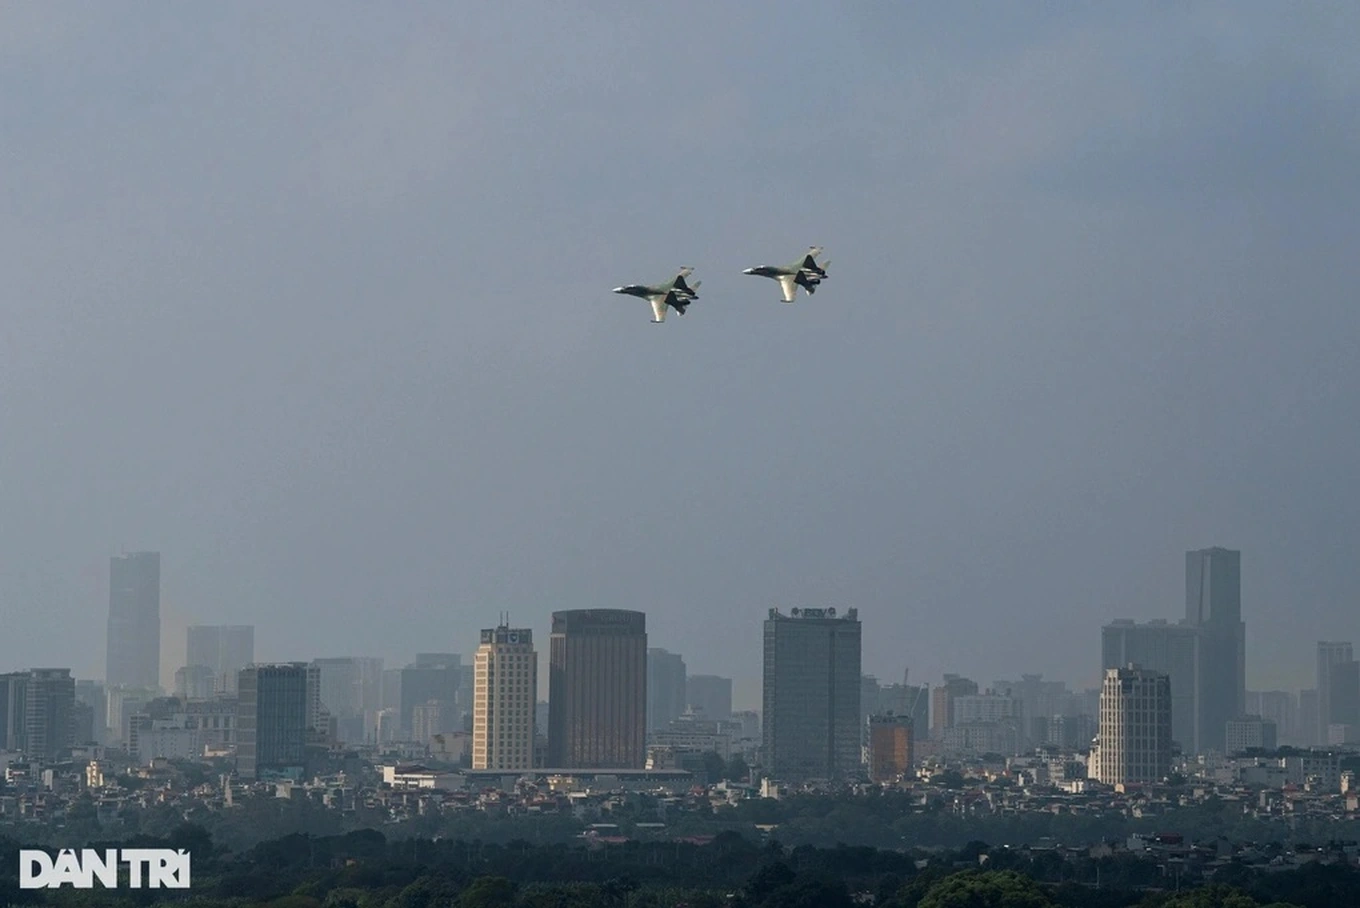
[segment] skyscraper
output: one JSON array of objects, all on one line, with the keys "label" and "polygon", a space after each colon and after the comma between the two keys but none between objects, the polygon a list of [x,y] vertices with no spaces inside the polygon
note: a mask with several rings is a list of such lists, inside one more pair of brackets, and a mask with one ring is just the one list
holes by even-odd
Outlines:
[{"label": "skyscraper", "polygon": [[153,552],[142,552],[111,558],[110,595],[107,636],[106,680],[108,684],[147,688],[159,687],[160,657],[160,554]]},{"label": "skyscraper", "polygon": [[399,690],[401,727],[409,736],[414,732],[413,713],[415,706],[437,702],[450,716],[455,712],[459,694],[462,671],[461,655],[450,653],[419,653],[414,662],[401,670]]},{"label": "skyscraper", "polygon": [[365,739],[365,717],[381,708],[381,695],[383,659],[375,657],[332,657],[315,659],[312,663],[318,683],[319,706],[324,708],[336,722],[338,739],[343,742],[357,742]]},{"label": "skyscraper", "polygon": [[1172,704],[1170,679],[1166,674],[1131,666],[1106,670],[1101,691],[1098,742],[1092,751],[1093,770],[1090,774],[1099,781],[1110,785],[1161,781],[1169,774],[1171,765]]},{"label": "skyscraper", "polygon": [[1317,661],[1316,686],[1318,706],[1318,718],[1315,742],[1324,745],[1328,743],[1328,730],[1330,725],[1341,722],[1334,715],[1332,690],[1333,686],[1332,674],[1335,667],[1353,661],[1353,649],[1351,641],[1319,641],[1317,645]]},{"label": "skyscraper", "polygon": [[839,616],[834,608],[794,608],[788,617],[771,607],[764,625],[763,683],[763,729],[764,759],[767,771],[773,778],[791,781],[840,778],[857,773],[861,766],[860,704],[861,682],[861,626],[854,608]]},{"label": "skyscraper", "polygon": [[1109,670],[1133,663],[1171,676],[1173,737],[1187,753],[1223,752],[1227,722],[1245,712],[1245,625],[1241,620],[1240,552],[1216,547],[1186,552],[1186,616],[1178,625],[1156,620],[1142,625],[1122,619],[1104,627],[1102,635],[1102,669]]},{"label": "skyscraper", "polygon": [[913,760],[913,723],[911,718],[903,715],[879,714],[868,717],[870,761],[869,774],[873,782],[890,782],[909,774]]},{"label": "skyscraper", "polygon": [[43,763],[53,763],[68,757],[74,741],[75,682],[68,669],[41,669],[0,674],[0,751],[8,750],[22,752],[30,759]]},{"label": "skyscraper", "polygon": [[253,665],[240,671],[238,686],[237,743],[237,770],[244,779],[254,780],[278,775],[293,776],[300,774],[304,766],[308,724],[308,665],[297,661],[289,664]]},{"label": "skyscraper", "polygon": [[647,731],[652,732],[666,729],[671,721],[678,718],[684,711],[687,704],[686,695],[687,675],[685,662],[681,656],[660,648],[649,648],[647,658]]},{"label": "skyscraper", "polygon": [[732,710],[732,678],[713,675],[689,675],[686,681],[686,695],[687,705],[704,718],[710,720],[727,720],[731,718]]},{"label": "skyscraper", "polygon": [[481,642],[475,655],[472,769],[529,771],[533,766],[537,680],[537,656],[533,648],[531,630],[502,626],[481,630]]},{"label": "skyscraper", "polygon": [[608,609],[554,611],[550,647],[548,765],[554,768],[644,768],[646,758],[647,640],[643,612]]},{"label": "skyscraper", "polygon": [[223,626],[192,626],[187,629],[186,640],[186,667],[204,666],[212,670],[214,678],[214,690],[219,693],[236,693],[240,670],[254,663],[254,627],[250,625],[227,625]]},{"label": "skyscraper", "polygon": [[1186,625],[1200,629],[1200,749],[1220,752],[1224,751],[1227,722],[1244,713],[1246,705],[1245,660],[1245,626],[1241,616],[1241,552],[1219,547],[1186,552]]}]

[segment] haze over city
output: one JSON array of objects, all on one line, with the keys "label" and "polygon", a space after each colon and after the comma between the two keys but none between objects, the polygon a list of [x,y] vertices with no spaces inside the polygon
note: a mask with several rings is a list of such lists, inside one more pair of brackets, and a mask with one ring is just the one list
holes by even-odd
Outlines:
[{"label": "haze over city", "polygon": [[[934,682],[944,671],[988,679],[1031,672],[1089,687],[1099,678],[1100,627],[1115,618],[1182,617],[1185,551],[1217,545],[1240,550],[1249,688],[1310,685],[1317,641],[1360,634],[1356,621],[1360,324],[1355,306],[1360,10],[1349,4],[1214,3],[1074,9],[697,2],[668,12],[609,2],[584,11],[541,2],[466,11],[442,4],[293,3],[136,7],[18,4],[0,7],[0,597],[0,667],[70,666],[78,677],[103,676],[110,555],[146,549],[162,553],[162,682],[181,664],[188,624],[255,624],[259,660],[371,654],[401,666],[417,651],[469,652],[500,613],[546,637],[552,610],[600,607],[646,611],[649,644],[684,654],[692,672],[735,676],[741,706],[759,697],[761,622],[770,606],[857,608],[866,674]],[[834,260],[826,286],[789,307],[743,267],[788,261],[815,242]],[[705,287],[685,317],[650,326],[646,305],[609,288],[661,279],[690,264]]]}]

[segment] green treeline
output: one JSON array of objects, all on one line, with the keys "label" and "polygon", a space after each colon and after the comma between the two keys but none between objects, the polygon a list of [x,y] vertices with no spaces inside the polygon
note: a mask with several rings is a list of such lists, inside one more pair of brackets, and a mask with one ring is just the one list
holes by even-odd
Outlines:
[{"label": "green treeline", "polygon": [[[194,862],[192,891],[27,891],[18,889],[18,842],[0,838],[0,905],[138,906],[171,901],[200,908],[437,908],[846,908],[873,903],[881,908],[1253,908],[1260,906],[1317,908],[1360,905],[1360,870],[1339,862],[1266,872],[1238,864],[1221,866],[1205,883],[1174,882],[1153,860],[1126,852],[1098,858],[1055,851],[1028,852],[975,842],[953,851],[882,850],[866,847],[763,844],[734,833],[723,833],[707,844],[663,841],[612,844],[497,842],[439,839],[389,839],[376,829],[325,837],[294,833],[234,853],[221,846],[200,826],[185,823],[163,838],[139,837],[119,843],[122,847],[188,848]],[[112,843],[91,842],[88,847],[112,847]]]}]

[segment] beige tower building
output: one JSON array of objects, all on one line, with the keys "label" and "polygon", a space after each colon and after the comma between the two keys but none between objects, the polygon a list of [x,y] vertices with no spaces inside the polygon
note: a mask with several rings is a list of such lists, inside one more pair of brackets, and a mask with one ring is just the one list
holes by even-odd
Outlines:
[{"label": "beige tower building", "polygon": [[528,770],[533,768],[533,754],[537,684],[537,656],[532,646],[532,631],[501,626],[481,631],[481,642],[475,656],[474,718],[472,752],[472,769]]},{"label": "beige tower building", "polygon": [[1112,668],[1105,671],[1100,697],[1099,734],[1091,754],[1092,770],[1089,775],[1102,783],[1115,784],[1159,782],[1169,774],[1171,767],[1171,732],[1172,712],[1170,679],[1168,675],[1131,664],[1125,668]]}]

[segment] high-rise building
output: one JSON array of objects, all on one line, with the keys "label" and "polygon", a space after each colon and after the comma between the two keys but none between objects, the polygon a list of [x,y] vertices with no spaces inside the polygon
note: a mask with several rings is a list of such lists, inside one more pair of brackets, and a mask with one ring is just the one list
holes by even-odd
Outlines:
[{"label": "high-rise building", "polygon": [[870,761],[870,779],[876,782],[892,782],[910,773],[913,760],[913,723],[910,717],[885,714],[870,715],[868,720]]},{"label": "high-rise building", "polygon": [[457,704],[461,672],[461,655],[450,653],[419,653],[415,662],[401,669],[400,694],[400,712],[402,729],[409,734],[413,731],[412,713],[415,706],[435,702],[445,706],[451,715]]},{"label": "high-rise building", "polygon": [[533,768],[537,682],[537,656],[533,647],[531,630],[502,626],[481,630],[481,642],[475,655],[472,769],[527,771]]},{"label": "high-rise building", "polygon": [[662,648],[649,648],[647,659],[647,731],[652,732],[666,729],[671,721],[683,714],[688,702],[686,698],[687,676],[686,665],[681,655],[672,653]]},{"label": "high-rise building", "polygon": [[214,693],[236,693],[240,670],[254,663],[254,627],[250,625],[234,625],[206,626],[189,626],[186,636],[186,667],[205,666],[213,672]]},{"label": "high-rise building", "polygon": [[1252,749],[1267,751],[1274,751],[1278,745],[1277,728],[1275,723],[1258,715],[1245,715],[1229,721],[1226,728],[1226,740],[1225,753],[1230,755],[1243,753]]},{"label": "high-rise building", "polygon": [[1305,738],[1304,744],[1325,743],[1325,739],[1319,740],[1321,710],[1320,709],[1320,698],[1316,688],[1308,688],[1299,690],[1298,699],[1298,725],[1302,732],[1300,736]]},{"label": "high-rise building", "polygon": [[646,760],[647,644],[644,614],[637,611],[606,609],[554,611],[550,644],[548,764],[553,768],[644,768]]},{"label": "high-rise building", "polygon": [[301,773],[305,764],[308,723],[308,664],[301,662],[253,666],[241,670],[238,681],[237,748],[237,770],[244,779],[254,780],[277,776],[295,777]]},{"label": "high-rise building", "polygon": [[763,670],[763,736],[765,768],[771,777],[782,780],[835,779],[857,774],[862,766],[859,723],[861,683],[861,625],[854,607],[839,616],[834,608],[794,608],[788,617],[771,607],[764,625]]},{"label": "high-rise building", "polygon": [[[90,721],[90,737],[88,742],[80,740],[81,734],[77,734],[77,743],[86,743],[105,744],[107,736],[107,698],[104,684],[94,680],[77,680],[75,686],[75,696],[78,703],[87,706],[91,712]],[[0,710],[4,707],[0,703]]]},{"label": "high-rise building", "polygon": [[106,679],[108,684],[150,688],[159,688],[160,653],[160,554],[153,552],[142,552],[111,558],[110,592],[107,639]]},{"label": "high-rise building", "polygon": [[217,674],[209,667],[205,665],[187,665],[177,670],[175,674],[175,692],[176,696],[186,700],[193,699],[211,699],[216,692]]},{"label": "high-rise building", "polygon": [[9,751],[24,751],[26,742],[26,696],[29,673],[25,672],[0,673],[0,752]]},{"label": "high-rise building", "polygon": [[68,757],[75,738],[75,682],[68,669],[41,668],[0,675],[0,750],[22,751],[29,759],[43,763],[57,762]]},{"label": "high-rise building", "polygon": [[1281,743],[1298,746],[1310,743],[1314,729],[1309,729],[1306,736],[1301,736],[1298,719],[1297,697],[1291,691],[1274,690],[1272,691],[1249,691],[1247,697],[1247,715],[1260,715],[1263,719],[1274,722]]},{"label": "high-rise building", "polygon": [[381,709],[383,659],[374,657],[331,657],[312,660],[312,665],[317,671],[319,703],[336,722],[338,739],[342,742],[359,742],[366,738],[365,716]]},{"label": "high-rise building", "polygon": [[686,682],[686,694],[687,706],[706,719],[721,721],[730,719],[732,712],[732,678],[713,675],[689,675]]},{"label": "high-rise building", "polygon": [[978,695],[979,687],[975,681],[955,674],[946,673],[943,677],[943,683],[931,692],[930,725],[932,736],[936,741],[943,740],[944,732],[955,724],[954,704],[958,697]]},{"label": "high-rise building", "polygon": [[1330,715],[1326,744],[1350,743],[1360,738],[1360,662],[1353,660],[1335,663],[1329,667],[1328,708]]},{"label": "high-rise building", "polygon": [[1101,694],[1098,739],[1092,750],[1092,777],[1106,784],[1157,782],[1169,775],[1171,764],[1172,701],[1170,679],[1167,674],[1132,666],[1105,670]]},{"label": "high-rise building", "polygon": [[1246,705],[1245,662],[1246,630],[1241,611],[1241,552],[1219,547],[1186,552],[1186,626],[1197,628],[1200,634],[1199,751],[1224,752],[1226,722],[1244,713]]},{"label": "high-rise building", "polygon": [[1351,641],[1319,641],[1317,645],[1317,660],[1316,687],[1318,703],[1318,725],[1314,743],[1326,744],[1328,739],[1327,731],[1329,726],[1338,721],[1335,717],[1332,704],[1332,673],[1335,666],[1354,661],[1353,649]]},{"label": "high-rise building", "polygon": [[1172,691],[1173,737],[1186,753],[1223,752],[1227,721],[1245,712],[1245,626],[1241,619],[1240,592],[1240,552],[1219,548],[1186,552],[1186,617],[1178,625],[1156,620],[1142,625],[1123,619],[1106,626],[1102,633],[1102,667],[1106,670],[1134,663],[1169,675]]}]

